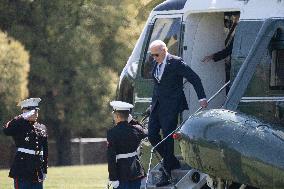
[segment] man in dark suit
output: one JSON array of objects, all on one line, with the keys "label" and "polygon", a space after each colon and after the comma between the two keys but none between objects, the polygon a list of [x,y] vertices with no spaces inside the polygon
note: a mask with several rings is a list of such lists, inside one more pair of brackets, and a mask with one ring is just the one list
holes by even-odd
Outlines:
[{"label": "man in dark suit", "polygon": [[47,137],[47,133],[46,126],[37,122],[39,108],[38,107],[38,103],[42,100],[39,98],[30,98],[18,103],[21,108],[23,113],[10,121],[4,126],[3,131],[6,135],[13,137],[17,150],[14,160],[9,173],[9,177],[14,178],[14,189],[43,189],[43,181],[45,180],[47,172],[48,148]]},{"label": "man in dark suit", "polygon": [[[193,86],[197,94],[201,107],[205,108],[208,105],[201,80],[197,74],[179,57],[169,54],[165,43],[159,39],[150,43],[150,49],[155,65],[152,72],[152,75],[154,79],[154,86],[151,107],[151,111],[149,123],[148,134],[149,141],[154,146],[161,141],[160,130],[162,130],[163,137],[167,136],[176,129],[179,113],[188,108],[187,102],[185,96],[183,89],[183,78],[186,78]],[[171,174],[171,170],[180,168],[180,164],[174,155],[174,142],[172,137],[169,137],[166,141],[157,147],[157,151],[163,158],[163,165],[169,175]],[[161,180],[157,183],[157,187],[167,185],[169,184],[169,179],[163,171]]]}]

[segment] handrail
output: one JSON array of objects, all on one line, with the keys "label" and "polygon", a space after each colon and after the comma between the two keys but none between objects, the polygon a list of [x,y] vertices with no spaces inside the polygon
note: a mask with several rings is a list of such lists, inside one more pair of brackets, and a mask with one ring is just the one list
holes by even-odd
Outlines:
[{"label": "handrail", "polygon": [[[156,148],[168,138],[173,134],[179,130],[185,122],[186,121],[202,109],[204,108],[200,107],[195,111],[195,112],[186,119],[173,131],[157,144],[151,149],[150,159],[148,168],[146,181],[145,185],[145,189],[147,189],[148,179],[149,181],[149,175],[151,170],[151,166],[152,162],[153,154],[154,153],[156,152]],[[213,96],[209,98],[208,103],[210,103],[210,101],[214,99],[230,82],[229,80],[228,82],[223,85]]]}]

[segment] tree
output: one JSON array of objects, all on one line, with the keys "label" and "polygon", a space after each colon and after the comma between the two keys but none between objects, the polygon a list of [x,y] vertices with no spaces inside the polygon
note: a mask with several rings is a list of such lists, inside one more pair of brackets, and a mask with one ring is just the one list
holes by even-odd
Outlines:
[{"label": "tree", "polygon": [[29,56],[28,52],[24,49],[23,45],[19,42],[10,37],[8,37],[6,33],[0,32],[0,76],[0,102],[1,106],[0,113],[1,124],[15,116],[16,106],[19,101],[25,98],[28,94],[27,84],[28,84],[29,60]]},{"label": "tree", "polygon": [[125,64],[145,21],[137,17],[139,12],[136,8],[141,9],[151,1],[147,0],[132,1],[128,0],[104,0],[78,0],[70,1],[66,0],[56,1],[33,0],[14,1],[2,0],[0,4],[0,27],[12,36],[23,43],[30,53],[30,62],[31,66],[28,85],[30,96],[42,97],[41,114],[42,121],[48,125],[50,137],[57,139],[58,165],[67,165],[71,163],[70,137],[102,137],[111,124],[112,118],[109,103],[114,98],[116,85],[119,73]]}]

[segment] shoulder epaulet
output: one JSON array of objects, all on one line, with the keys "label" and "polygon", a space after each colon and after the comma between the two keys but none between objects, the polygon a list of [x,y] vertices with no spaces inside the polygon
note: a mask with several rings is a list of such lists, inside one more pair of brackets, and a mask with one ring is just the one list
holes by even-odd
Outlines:
[{"label": "shoulder epaulet", "polygon": [[132,126],[139,130],[143,130],[143,127],[142,126],[138,124],[136,124],[132,125]]},{"label": "shoulder epaulet", "polygon": [[137,120],[133,119],[128,123],[131,125],[139,125],[139,122]]},{"label": "shoulder epaulet", "polygon": [[35,127],[41,130],[47,131],[47,129],[45,125],[43,124],[41,124],[36,122],[34,125]]}]

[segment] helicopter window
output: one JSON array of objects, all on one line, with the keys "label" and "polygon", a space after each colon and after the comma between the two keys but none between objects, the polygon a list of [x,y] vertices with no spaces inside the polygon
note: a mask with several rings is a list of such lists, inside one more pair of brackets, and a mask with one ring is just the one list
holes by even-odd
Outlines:
[{"label": "helicopter window", "polygon": [[152,78],[151,73],[154,65],[153,60],[153,59],[150,54],[149,49],[149,44],[153,41],[158,39],[164,41],[167,45],[169,53],[176,55],[178,55],[179,51],[179,44],[181,25],[181,19],[179,18],[164,18],[160,19],[156,19],[150,40],[147,46],[142,67],[141,72],[142,70],[142,77],[146,79],[150,79]]},{"label": "helicopter window", "polygon": [[282,50],[274,50],[272,53],[272,59],[271,70],[270,85],[271,89],[277,89],[275,90],[284,89],[284,49],[280,49]]},{"label": "helicopter window", "polygon": [[284,122],[284,49],[282,45],[282,40],[278,40],[277,35],[271,41],[271,43],[267,51],[260,60],[257,66],[253,76],[242,99],[238,106],[238,110],[242,112],[247,114],[252,115],[266,122],[278,125],[283,126]]}]

